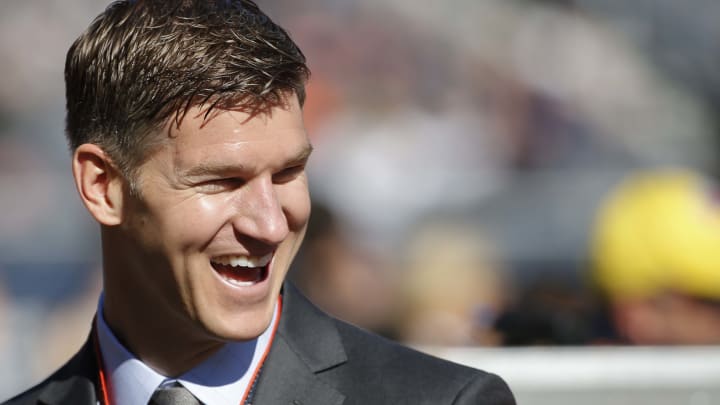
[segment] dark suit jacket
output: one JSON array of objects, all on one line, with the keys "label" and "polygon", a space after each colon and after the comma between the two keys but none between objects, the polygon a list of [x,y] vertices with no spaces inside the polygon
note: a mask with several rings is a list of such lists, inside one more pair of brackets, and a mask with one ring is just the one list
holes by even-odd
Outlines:
[{"label": "dark suit jacket", "polygon": [[[425,355],[366,332],[325,315],[304,298],[292,285],[285,284],[282,315],[278,331],[258,382],[253,401],[255,405],[387,405],[405,404],[514,405],[515,401],[507,385],[498,376],[458,365]],[[86,342],[79,352],[66,364],[43,382],[2,405],[96,405],[97,362],[91,343]]]}]

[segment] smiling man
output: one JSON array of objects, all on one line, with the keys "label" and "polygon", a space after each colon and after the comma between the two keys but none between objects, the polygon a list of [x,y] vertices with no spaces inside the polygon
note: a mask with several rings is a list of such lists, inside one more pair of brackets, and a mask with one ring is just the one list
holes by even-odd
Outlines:
[{"label": "smiling man", "polygon": [[321,313],[284,279],[303,238],[311,210],[305,167],[312,150],[302,120],[303,89],[309,73],[302,53],[284,31],[248,0],[137,0],[112,3],[71,46],[66,60],[67,132],[73,153],[72,168],[80,198],[101,228],[104,288],[88,341],[66,365],[36,386],[5,404],[141,405],[150,404],[306,404],[515,404],[511,392],[499,377],[423,355],[360,330]]}]

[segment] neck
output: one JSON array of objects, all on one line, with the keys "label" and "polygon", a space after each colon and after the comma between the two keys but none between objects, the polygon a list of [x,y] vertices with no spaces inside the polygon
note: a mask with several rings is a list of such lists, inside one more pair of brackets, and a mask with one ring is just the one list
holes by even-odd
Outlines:
[{"label": "neck", "polygon": [[124,347],[145,364],[164,376],[176,378],[199,364],[222,348],[225,342],[210,337],[201,333],[191,333],[198,326],[192,325],[184,325],[167,318],[163,311],[158,311],[123,297],[119,299],[109,290],[105,290],[104,295],[103,316],[107,325]]}]

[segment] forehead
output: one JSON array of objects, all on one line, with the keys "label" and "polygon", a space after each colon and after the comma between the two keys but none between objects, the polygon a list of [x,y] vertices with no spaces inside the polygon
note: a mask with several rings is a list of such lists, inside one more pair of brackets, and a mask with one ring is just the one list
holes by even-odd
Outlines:
[{"label": "forehead", "polygon": [[278,106],[258,114],[250,114],[241,110],[214,110],[207,116],[202,108],[194,107],[188,110],[180,125],[170,124],[166,132],[169,142],[168,149],[177,165],[188,166],[203,164],[209,161],[225,159],[266,160],[299,153],[303,150],[309,148],[309,142],[304,128],[301,109],[296,98],[292,98],[284,105]]},{"label": "forehead", "polygon": [[209,111],[203,106],[191,106],[183,116],[178,125],[174,119],[168,127],[170,138],[176,138],[181,142],[187,142],[192,138],[187,135],[200,133],[214,135],[227,134],[229,130],[232,134],[238,135],[249,140],[260,140],[267,134],[271,135],[275,132],[281,130],[295,130],[304,128],[301,108],[296,96],[285,98],[284,103],[258,111],[249,111],[241,106],[234,108],[216,108]]}]

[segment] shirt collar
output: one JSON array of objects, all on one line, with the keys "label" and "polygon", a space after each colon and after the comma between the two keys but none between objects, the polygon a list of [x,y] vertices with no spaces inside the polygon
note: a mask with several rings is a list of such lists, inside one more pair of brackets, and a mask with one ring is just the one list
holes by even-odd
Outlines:
[{"label": "shirt collar", "polygon": [[158,373],[138,359],[121,344],[104,320],[103,312],[104,296],[100,295],[96,319],[98,340],[106,375],[109,381],[112,403],[119,405],[146,405],[157,387],[170,381],[177,381],[184,386],[203,403],[216,405],[238,405],[249,385],[272,337],[273,327],[277,320],[279,307],[276,305],[272,320],[268,328],[257,338],[251,341],[227,343],[223,348],[201,363],[176,379],[170,379]]}]

